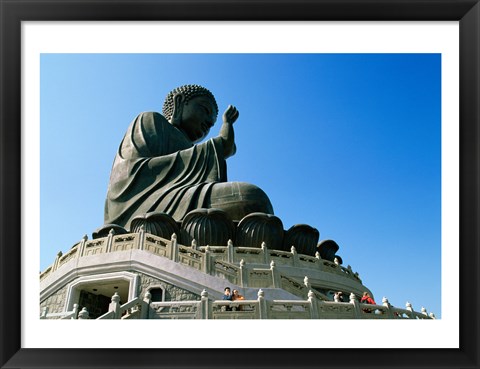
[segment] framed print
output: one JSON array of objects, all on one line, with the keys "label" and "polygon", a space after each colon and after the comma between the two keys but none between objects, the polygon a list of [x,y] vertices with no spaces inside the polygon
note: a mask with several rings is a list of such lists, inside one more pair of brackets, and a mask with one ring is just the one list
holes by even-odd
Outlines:
[{"label": "framed print", "polygon": [[[44,367],[242,367],[379,367],[416,368],[427,367],[478,368],[478,218],[479,66],[480,6],[477,1],[355,1],[257,2],[164,1],[20,2],[1,0],[1,233],[1,341],[0,362],[1,368]],[[204,82],[214,90],[198,107],[222,119],[222,131],[201,128],[206,143],[194,147],[208,164],[195,165],[197,151],[169,164],[168,178],[179,174],[185,166],[212,170],[195,188],[214,176],[224,179],[222,162],[235,153],[231,129],[235,122],[236,167],[229,161],[229,181],[254,193],[249,212],[239,216],[210,185],[190,199],[187,190],[163,207],[126,217],[115,215],[111,192],[121,181],[110,160],[119,144],[142,151],[143,132],[154,130],[148,124],[121,139],[127,124],[138,112],[158,109],[156,101],[169,92],[163,84],[184,84],[198,90]],[[217,278],[242,288],[246,301],[223,305]],[[253,213],[258,225],[280,228],[278,239],[260,240],[255,232],[241,233]],[[191,113],[174,114],[190,100],[172,98],[170,114],[167,101],[162,113],[173,126]],[[196,286],[197,292],[174,274],[187,265],[206,274]],[[298,264],[328,273],[329,288],[297,273]],[[213,211],[176,210],[189,202],[218,203]],[[198,219],[217,222],[204,241],[195,231]],[[375,295],[375,310],[367,309],[359,297],[370,288],[386,295]],[[196,129],[178,124],[178,131],[197,143]],[[413,305],[396,300],[398,294],[415,290]],[[169,259],[158,262],[144,255],[147,251]],[[104,219],[97,220],[104,207],[103,188],[108,189]],[[98,181],[111,169],[113,184]],[[115,255],[91,263],[97,252]],[[308,299],[293,300],[286,297],[308,292]],[[298,229],[316,240],[298,239]],[[342,289],[351,296],[347,302],[338,296]],[[325,311],[340,313],[344,319],[331,318]],[[147,164],[150,172],[159,161],[159,156]],[[151,278],[154,269],[161,270],[162,279]],[[196,300],[194,309],[178,303]],[[141,113],[136,119],[148,121],[149,113]],[[176,236],[167,238],[157,224]],[[168,145],[182,141],[174,133]],[[92,231],[92,239],[76,235]],[[161,124],[153,113],[155,130]],[[103,322],[78,322],[86,318]],[[74,221],[81,217],[83,230]],[[167,300],[176,293],[183,298]]]}]

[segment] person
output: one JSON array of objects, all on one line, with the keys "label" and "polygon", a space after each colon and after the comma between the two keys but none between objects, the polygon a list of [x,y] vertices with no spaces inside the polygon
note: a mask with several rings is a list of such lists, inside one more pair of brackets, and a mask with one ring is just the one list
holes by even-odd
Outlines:
[{"label": "person", "polygon": [[337,302],[343,302],[343,293],[341,291],[334,293],[334,301]]},{"label": "person", "polygon": [[215,208],[223,210],[234,220],[239,220],[250,213],[257,212],[273,214],[273,208],[269,199],[263,190],[252,184],[241,182],[227,182],[226,159],[235,154],[236,150],[234,130],[233,126],[240,114],[236,107],[229,105],[222,117],[223,122],[218,135],[202,143],[217,119],[218,107],[213,94],[207,89],[198,85],[185,85],[174,89],[166,97],[161,114],[156,112],[145,112],[138,115],[131,123],[119,147],[112,167],[105,204],[104,217],[105,224],[115,224],[129,229],[132,218],[138,215],[156,211],[165,213],[171,216],[177,221],[181,221],[188,212],[198,208]]},{"label": "person", "polygon": [[[232,301],[236,301],[245,300],[244,296],[240,294],[238,290],[236,289],[233,290]],[[242,311],[243,310],[243,306],[241,305],[239,305],[237,309],[238,311]]]},{"label": "person", "polygon": [[[368,292],[364,292],[360,301],[360,303],[376,305],[376,303],[373,299]],[[370,309],[363,309],[363,311],[367,313],[371,313],[373,311]]]},{"label": "person", "polygon": [[[231,301],[233,300],[233,294],[231,294],[231,290],[230,287],[225,287],[224,292],[224,294],[222,300]],[[232,308],[228,305],[229,306],[225,306],[225,310],[228,311],[232,310],[230,309]]]}]

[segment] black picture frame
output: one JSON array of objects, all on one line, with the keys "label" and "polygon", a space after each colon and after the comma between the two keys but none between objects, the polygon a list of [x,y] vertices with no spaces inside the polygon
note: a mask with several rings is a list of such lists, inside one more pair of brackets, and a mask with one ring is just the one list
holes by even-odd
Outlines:
[{"label": "black picture frame", "polygon": [[[479,208],[480,108],[480,6],[477,0],[265,0],[258,1],[240,0],[184,0],[114,1],[100,0],[88,1],[66,0],[60,1],[42,0],[28,1],[0,0],[1,33],[0,46],[0,100],[0,274],[1,282],[0,323],[0,368],[219,368],[223,367],[242,368],[365,368],[479,368],[479,271],[479,247],[478,212]],[[21,162],[21,21],[87,21],[140,21],[163,20],[212,21],[229,20],[296,21],[317,20],[340,21],[459,21],[460,33],[460,291],[452,291],[451,298],[460,299],[460,349],[216,349],[26,349],[21,347],[21,296]]]}]

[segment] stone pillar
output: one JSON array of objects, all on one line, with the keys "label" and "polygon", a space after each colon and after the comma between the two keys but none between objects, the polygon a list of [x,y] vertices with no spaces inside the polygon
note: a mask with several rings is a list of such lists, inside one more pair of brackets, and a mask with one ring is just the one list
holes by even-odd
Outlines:
[{"label": "stone pillar", "polygon": [[311,287],[311,284],[310,284],[308,276],[305,276],[304,279],[304,284],[310,291]]},{"label": "stone pillar", "polygon": [[86,235],[84,235],[80,243],[79,244],[77,254],[77,258],[79,258],[83,256],[84,251],[86,242],[87,242],[88,238],[88,236]]},{"label": "stone pillar", "polygon": [[410,302],[406,302],[406,310],[410,311],[409,312],[408,316],[412,319],[416,318],[414,316],[414,311],[411,303]]},{"label": "stone pillar", "polygon": [[78,314],[78,319],[89,319],[89,314],[86,308],[87,307],[83,307],[81,311]]},{"label": "stone pillar", "polygon": [[211,254],[209,245],[207,245],[204,250],[203,269],[204,272],[208,274],[211,274]]},{"label": "stone pillar", "polygon": [[40,319],[47,319],[48,312],[49,308],[48,307],[44,307],[42,310],[40,317]]},{"label": "stone pillar", "polygon": [[263,257],[263,262],[264,264],[268,264],[269,260],[269,252],[267,246],[265,242],[262,242],[261,246]]},{"label": "stone pillar", "polygon": [[385,297],[383,297],[382,302],[383,306],[384,306],[387,308],[386,313],[388,319],[392,319],[395,318],[394,313],[393,313],[391,304],[390,304],[388,299]]},{"label": "stone pillar", "polygon": [[200,314],[199,318],[202,319],[211,319],[211,313],[209,301],[208,296],[208,292],[204,289],[201,294],[200,309]]},{"label": "stone pillar", "polygon": [[351,293],[349,297],[350,299],[350,303],[353,305],[355,318],[361,318],[362,316],[362,312],[360,308],[359,303],[354,293]]},{"label": "stone pillar", "polygon": [[58,267],[59,261],[63,254],[62,251],[59,251],[57,254],[57,255],[52,268],[52,272],[56,270]]},{"label": "stone pillar", "polygon": [[292,256],[293,266],[298,266],[298,254],[295,247],[293,246],[291,246],[291,251],[293,258]]},{"label": "stone pillar", "polygon": [[426,316],[428,317],[428,315],[427,311],[425,307],[422,307],[421,309],[421,313]]},{"label": "stone pillar", "polygon": [[148,319],[150,315],[151,294],[149,291],[147,291],[144,296],[141,312],[141,319]]},{"label": "stone pillar", "polygon": [[140,227],[140,229],[137,236],[138,237],[137,242],[137,248],[140,250],[144,250],[145,248],[145,226],[143,223]]},{"label": "stone pillar", "polygon": [[268,319],[267,304],[266,300],[265,302],[264,294],[263,290],[260,289],[258,292],[258,303],[259,315],[259,319]]},{"label": "stone pillar", "polygon": [[107,239],[106,251],[104,252],[109,253],[112,251],[112,247],[113,241],[114,232],[113,228],[109,231]]},{"label": "stone pillar", "polygon": [[170,249],[170,259],[175,262],[178,262],[178,248],[177,235],[174,233],[173,233],[171,238]]},{"label": "stone pillar", "polygon": [[73,315],[72,319],[76,319],[78,318],[79,306],[76,302],[73,306]]},{"label": "stone pillar", "polygon": [[245,268],[245,263],[244,259],[241,259],[239,266],[240,268],[240,283],[241,287],[247,287],[248,285],[248,271],[246,267]]},{"label": "stone pillar", "polygon": [[270,267],[272,278],[272,284],[274,288],[281,288],[281,284],[280,275],[275,265],[275,262],[271,260]]},{"label": "stone pillar", "polygon": [[109,313],[110,311],[114,313],[113,318],[114,319],[120,319],[120,297],[116,291],[112,298],[111,297],[111,302],[109,305]]},{"label": "stone pillar", "polygon": [[308,296],[308,300],[310,304],[310,313],[311,319],[318,319],[319,317],[318,307],[317,300],[313,291],[311,290],[309,290]]},{"label": "stone pillar", "polygon": [[230,263],[234,263],[234,252],[233,243],[231,239],[229,239],[227,243],[227,261]]}]

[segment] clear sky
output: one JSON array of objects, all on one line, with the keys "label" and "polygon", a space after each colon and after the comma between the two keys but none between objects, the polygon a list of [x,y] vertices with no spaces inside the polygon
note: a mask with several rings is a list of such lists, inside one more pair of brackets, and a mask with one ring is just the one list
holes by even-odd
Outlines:
[{"label": "clear sky", "polygon": [[66,252],[73,244],[103,225],[103,210],[111,167],[117,149],[128,126],[138,113],[145,111],[161,111],[165,95],[172,89],[184,84],[202,84],[214,93],[220,110],[219,118],[209,137],[217,136],[221,123],[221,115],[229,104],[235,105],[241,113],[235,127],[237,154],[227,160],[228,180],[255,183],[269,195],[276,215],[281,219],[286,230],[295,224],[306,223],[320,230],[320,240],[333,239],[339,244],[344,265],[351,265],[374,295],[378,304],[385,295],[394,306],[404,307],[408,300],[418,312],[422,306],[441,317],[441,54],[41,54],[41,122],[40,151],[41,250],[40,271],[53,262],[58,251]]}]

